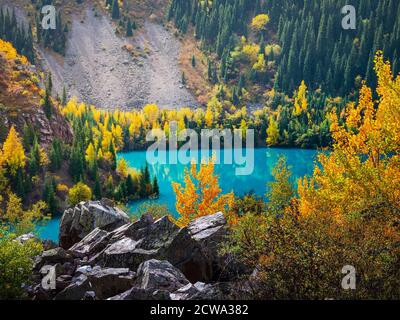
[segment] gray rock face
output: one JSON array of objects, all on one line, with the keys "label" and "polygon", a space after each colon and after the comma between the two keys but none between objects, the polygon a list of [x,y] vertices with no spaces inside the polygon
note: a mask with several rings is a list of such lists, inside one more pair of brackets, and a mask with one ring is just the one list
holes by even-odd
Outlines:
[{"label": "gray rock face", "polygon": [[[217,213],[217,214],[201,217],[191,222],[187,228],[183,229],[179,237],[177,237],[173,250],[171,250],[171,254],[175,256],[180,253],[181,261],[174,263],[186,276],[192,283],[199,281],[208,282],[213,281],[217,281],[224,266],[224,260],[218,256],[219,245],[226,235],[226,220],[222,212]],[[174,261],[174,258],[168,261]],[[179,252],[183,249],[183,252]]]},{"label": "gray rock face", "polygon": [[159,219],[153,223],[147,216],[137,222],[123,226],[110,233],[110,239],[106,248],[94,257],[91,261],[104,267],[115,267],[113,268],[127,267],[135,271],[139,265],[143,262],[154,258],[163,259],[167,257],[168,250],[171,244],[179,232],[179,228],[166,217]]},{"label": "gray rock face", "polygon": [[175,291],[189,284],[189,282],[180,270],[171,265],[168,261],[161,261],[153,259],[141,264],[138,269],[137,274],[137,278],[136,283],[139,288],[147,290],[163,290],[171,292]]},{"label": "gray rock face", "polygon": [[58,294],[56,295],[55,300],[81,300],[84,296],[86,292],[90,290],[90,285],[87,276],[81,274],[78,278],[74,279],[72,283],[64,289]]},{"label": "gray rock face", "polygon": [[118,208],[110,206],[111,204],[104,200],[105,201],[92,201],[79,204],[73,208],[65,210],[61,220],[59,238],[60,246],[66,249],[68,249],[88,235],[92,231],[97,228],[108,231],[110,231],[123,225],[129,223],[129,218],[127,214]]},{"label": "gray rock face", "polygon": [[95,299],[105,299],[111,296],[113,296],[126,291],[134,285],[134,281],[135,273],[127,269],[119,269],[109,268],[103,269],[99,268],[95,268],[85,274],[81,274],[73,280],[71,284],[59,293],[55,298],[57,300],[80,300],[85,299],[87,292],[94,292]]},{"label": "gray rock face", "polygon": [[36,258],[35,265],[35,269],[39,270],[45,265],[50,265],[63,264],[67,262],[71,262],[72,260],[72,256],[62,248],[58,247],[58,248],[51,249],[43,252],[41,255]]},{"label": "gray rock face", "polygon": [[79,242],[72,246],[69,250],[74,256],[79,257],[83,257],[92,255],[93,253],[101,251],[106,245],[109,238],[109,233],[106,231],[99,229],[101,228],[96,228],[84,238]]}]

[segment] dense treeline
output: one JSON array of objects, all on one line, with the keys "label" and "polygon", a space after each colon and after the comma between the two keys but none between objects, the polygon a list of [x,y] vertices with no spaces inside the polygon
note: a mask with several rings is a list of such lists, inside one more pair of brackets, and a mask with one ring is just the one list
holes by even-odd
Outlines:
[{"label": "dense treeline", "polygon": [[[368,85],[374,85],[373,66],[373,57],[377,50],[383,50],[385,56],[393,61],[393,69],[396,74],[399,70],[400,16],[400,3],[395,0],[364,0],[356,3],[357,23],[357,30],[344,30],[341,25],[342,16],[341,8],[347,4],[345,0],[300,0],[273,0],[269,1],[257,0],[216,0],[212,1],[184,0],[173,0],[168,13],[168,19],[174,21],[179,30],[187,32],[190,26],[194,26],[195,37],[201,41],[205,49],[216,52],[220,59],[220,80],[231,80],[243,82],[249,81],[255,84],[264,84],[275,80],[276,88],[290,94],[303,79],[312,90],[320,87],[331,95],[346,95],[354,89],[358,89],[362,78],[367,80]],[[255,58],[261,60],[261,64],[271,62],[270,66],[276,77],[265,76],[258,77],[255,70],[245,73],[241,73],[242,67],[237,70],[239,62],[232,54],[237,47],[243,46],[240,35],[252,40],[250,49],[255,50]],[[252,28],[251,19],[261,14],[268,14],[268,18],[260,29]],[[266,50],[266,45],[278,45],[280,50]],[[264,57],[257,56],[257,51]]]},{"label": "dense treeline", "polygon": [[35,63],[34,62],[33,35],[31,26],[26,28],[23,24],[19,24],[17,20],[16,14],[14,10],[11,12],[6,9],[0,8],[0,38],[5,40],[11,42],[16,49],[18,53],[27,57],[31,63]]},{"label": "dense treeline", "polygon": [[[385,0],[381,1],[367,0],[359,1],[355,4],[357,15],[357,30],[342,30],[341,25],[341,20],[343,16],[339,14],[342,7],[346,5],[347,1],[272,1],[272,12],[271,17],[279,17],[277,33],[279,40],[282,45],[282,53],[278,71],[278,82],[280,87],[285,90],[292,90],[295,85],[303,79],[314,89],[320,85],[331,94],[348,94],[355,86],[354,80],[359,76],[367,81],[368,85],[374,85],[373,59],[377,50],[383,50],[384,56],[392,60],[394,73],[399,71],[398,59],[400,38],[400,2],[395,0]],[[296,15],[296,19],[287,19]],[[280,11],[283,5],[284,11]],[[357,79],[359,84],[361,79]]]}]

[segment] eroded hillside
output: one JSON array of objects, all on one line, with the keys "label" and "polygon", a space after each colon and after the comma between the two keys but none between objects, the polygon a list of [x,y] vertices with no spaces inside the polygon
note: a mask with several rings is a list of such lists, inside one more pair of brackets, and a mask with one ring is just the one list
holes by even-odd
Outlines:
[{"label": "eroded hillside", "polygon": [[181,73],[177,62],[180,48],[179,42],[162,26],[154,22],[146,21],[144,27],[134,39],[128,39],[119,37],[115,34],[114,27],[107,17],[96,14],[88,7],[85,13],[85,17],[81,19],[77,16],[72,17],[72,26],[69,37],[65,59],[47,50],[41,50],[43,67],[52,72],[56,90],[61,93],[64,84],[70,97],[75,95],[79,99],[102,108],[110,108],[119,107],[123,109],[139,108],[149,103],[155,103],[162,107],[173,107],[192,106],[196,103],[189,90],[181,84]]},{"label": "eroded hillside", "polygon": [[[104,6],[104,1],[87,1],[80,5],[70,1],[63,1],[57,4],[68,28],[65,55],[56,54],[51,48],[44,49],[43,45],[35,44],[39,58],[36,62],[43,71],[52,74],[55,92],[61,96],[64,86],[69,97],[75,96],[80,100],[107,109],[119,108],[123,109],[140,108],[149,103],[154,103],[163,108],[177,108],[197,105],[196,100],[186,85],[182,84],[182,72],[178,62],[181,49],[181,45],[178,39],[167,29],[161,23],[167,1],[125,1],[121,9],[124,18],[119,21],[111,19],[109,11]],[[33,21],[34,6],[17,1],[13,3],[3,0],[1,4],[5,4],[9,8],[15,8],[19,21]],[[121,31],[121,23],[127,16],[135,22],[136,29],[133,37],[125,37],[125,33]]]},{"label": "eroded hillside", "polygon": [[50,118],[46,117],[45,113],[42,107],[44,91],[39,86],[40,81],[37,76],[35,67],[29,64],[25,57],[19,56],[11,44],[0,40],[0,143],[4,140],[9,129],[13,124],[21,133],[28,124],[33,127],[39,134],[39,139],[45,145],[49,145],[55,137],[67,142],[72,139],[72,132],[69,125],[59,111],[56,104]]}]

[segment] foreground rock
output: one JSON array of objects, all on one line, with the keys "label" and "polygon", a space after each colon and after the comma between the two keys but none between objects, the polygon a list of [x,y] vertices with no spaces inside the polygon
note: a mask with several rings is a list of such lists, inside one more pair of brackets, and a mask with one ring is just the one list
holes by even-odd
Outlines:
[{"label": "foreground rock", "polygon": [[83,239],[87,235],[96,228],[109,231],[113,230],[129,222],[129,218],[127,214],[118,208],[112,206],[112,205],[109,201],[103,200],[105,201],[92,201],[78,204],[76,207],[68,209],[64,212],[61,220],[59,238],[60,246],[67,250],[76,243]]},{"label": "foreground rock", "polygon": [[130,288],[134,285],[134,280],[135,274],[128,269],[117,269],[109,268],[103,269],[99,268],[95,268],[86,273],[82,273],[72,280],[70,285],[57,294],[55,298],[57,300],[81,300],[88,296],[89,291],[95,293],[90,297],[97,299],[104,299],[117,294]]},{"label": "foreground rock", "polygon": [[[232,287],[236,286],[237,278],[234,273],[224,271],[236,267],[237,263],[228,257],[224,257],[219,254],[220,244],[227,235],[226,220],[222,213],[202,217],[191,222],[188,227],[178,228],[167,216],[154,221],[151,215],[146,215],[134,223],[129,223],[127,215],[120,210],[107,205],[104,201],[83,203],[64,212],[60,233],[61,247],[46,251],[36,259],[33,279],[35,283],[29,290],[31,297],[35,299],[79,300],[83,299],[88,300],[106,299],[115,300],[153,300],[224,299],[231,297]],[[54,286],[45,291],[40,282],[49,270],[55,271]]]}]

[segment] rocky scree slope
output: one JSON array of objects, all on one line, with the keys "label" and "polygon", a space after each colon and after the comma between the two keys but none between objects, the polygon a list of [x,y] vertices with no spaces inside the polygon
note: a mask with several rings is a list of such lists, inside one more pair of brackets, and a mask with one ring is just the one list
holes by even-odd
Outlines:
[{"label": "rocky scree slope", "polygon": [[65,84],[69,97],[75,96],[81,101],[106,109],[120,108],[126,110],[134,108],[141,108],[147,104],[154,103],[163,108],[172,108],[196,105],[196,101],[188,89],[181,84],[181,73],[178,63],[180,43],[173,35],[162,26],[154,22],[146,21],[141,30],[137,30],[133,39],[118,36],[115,32],[115,28],[108,18],[100,12],[95,12],[89,7],[83,9],[84,19],[77,15],[71,17],[72,25],[68,36],[67,47],[65,58],[58,56],[47,50],[40,49],[41,63],[44,69],[52,73],[55,89],[61,93]]}]

